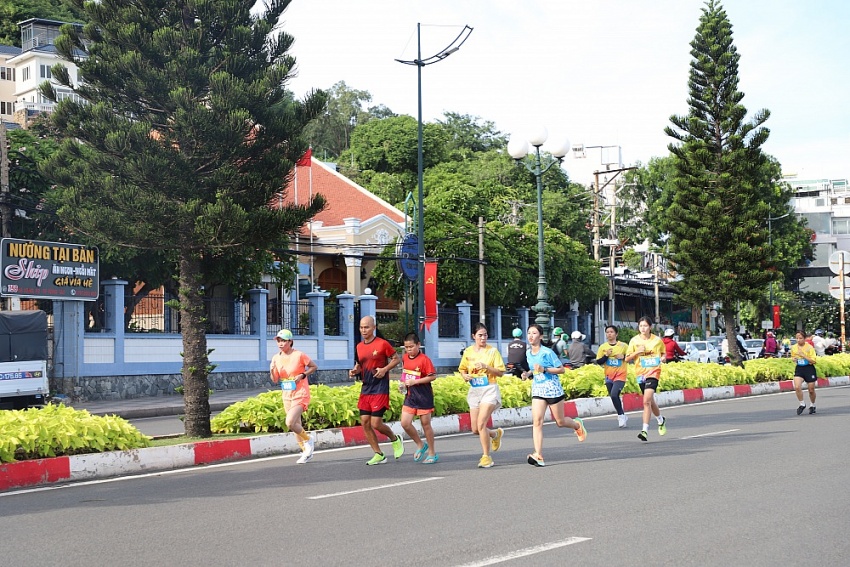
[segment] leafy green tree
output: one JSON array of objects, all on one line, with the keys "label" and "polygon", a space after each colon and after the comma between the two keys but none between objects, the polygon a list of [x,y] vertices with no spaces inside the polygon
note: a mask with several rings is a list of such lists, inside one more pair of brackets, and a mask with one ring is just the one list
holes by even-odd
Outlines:
[{"label": "leafy green tree", "polygon": [[323,159],[338,158],[343,152],[349,148],[351,134],[354,128],[365,123],[374,118],[384,118],[395,115],[389,109],[382,105],[364,109],[364,104],[372,101],[372,95],[367,91],[354,89],[348,86],[344,81],[339,81],[328,90],[328,101],[324,112],[311,121],[304,130],[304,138],[308,140],[313,147],[315,155]]},{"label": "leafy green tree", "polygon": [[466,159],[473,154],[502,149],[507,146],[507,136],[497,130],[494,123],[490,121],[483,121],[480,117],[449,112],[444,112],[444,120],[437,120],[438,124],[442,125],[448,136],[451,159],[456,160]]},{"label": "leafy green tree", "polygon": [[738,65],[740,57],[733,43],[731,22],[717,0],[707,0],[692,46],[689,79],[688,115],[671,117],[671,124],[664,131],[676,141],[669,145],[675,169],[672,180],[673,194],[662,228],[670,233],[669,244],[670,257],[682,279],[675,284],[683,300],[694,305],[720,300],[729,344],[734,344],[736,302],[756,299],[769,283],[780,279],[769,237],[766,218],[790,211],[788,195],[778,188],[775,165],[761,149],[770,132],[764,126],[770,112],[762,109],[746,122],[747,109],[741,104],[744,94],[738,90]]},{"label": "leafy green tree", "polygon": [[0,44],[21,47],[21,37],[18,23],[33,18],[47,19],[65,22],[75,22],[82,23],[86,21],[85,14],[74,6],[66,4],[61,0],[4,0],[0,5]]},{"label": "leafy green tree", "polygon": [[[299,228],[325,205],[320,195],[309,205],[273,208],[269,205],[307,145],[300,137],[301,131],[325,106],[324,93],[313,93],[300,103],[289,99],[284,88],[294,69],[295,59],[288,53],[294,38],[276,29],[289,0],[269,0],[258,14],[247,4],[234,0],[200,3],[160,0],[129,4],[115,0],[96,2],[72,1],[77,9],[84,10],[90,21],[81,31],[66,25],[55,46],[63,58],[77,63],[85,83],[74,90],[87,102],[61,101],[52,117],[56,126],[66,137],[59,151],[48,161],[47,172],[66,190],[66,201],[58,213],[71,229],[96,241],[145,250],[168,251],[176,259],[184,361],[183,369],[186,435],[197,437],[210,437],[208,387],[209,364],[202,299],[205,261],[223,253],[251,260],[258,250],[286,247],[288,233]],[[72,80],[61,65],[55,65],[52,76],[69,88]],[[48,82],[41,85],[42,94],[55,101],[55,93]]]}]

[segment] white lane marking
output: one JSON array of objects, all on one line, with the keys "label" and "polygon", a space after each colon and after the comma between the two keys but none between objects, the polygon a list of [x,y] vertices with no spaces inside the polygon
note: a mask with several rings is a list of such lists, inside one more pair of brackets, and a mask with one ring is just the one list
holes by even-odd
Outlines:
[{"label": "white lane marking", "polygon": [[482,567],[496,564],[532,555],[586,541],[589,541],[593,538],[571,537],[564,540],[544,544],[519,550],[502,555],[491,557],[482,561],[464,564],[457,567]]},{"label": "white lane marking", "polygon": [[680,440],[692,439],[697,438],[718,435],[740,431],[740,429],[729,429],[731,430],[726,430],[708,433],[689,436],[681,437]]},{"label": "white lane marking", "polygon": [[307,497],[307,499],[314,500],[322,499],[353,494],[407,485],[443,479],[445,477],[426,477],[426,478],[407,481],[377,486],[339,492],[320,495]]}]

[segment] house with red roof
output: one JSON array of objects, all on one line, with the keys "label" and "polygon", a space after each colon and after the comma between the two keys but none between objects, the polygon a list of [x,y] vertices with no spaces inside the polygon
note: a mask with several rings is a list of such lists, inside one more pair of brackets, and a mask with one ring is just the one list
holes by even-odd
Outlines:
[{"label": "house with red roof", "polygon": [[[369,285],[369,276],[377,262],[376,258],[386,245],[394,243],[404,232],[405,216],[403,212],[337,172],[334,166],[308,157],[296,166],[277,202],[270,205],[304,204],[310,201],[315,194],[321,194],[327,202],[327,207],[304,226],[289,247],[299,255],[299,290],[319,288],[325,291],[348,292],[360,296]],[[381,300],[380,290],[371,289],[379,298],[378,309],[398,310],[397,302]]]}]

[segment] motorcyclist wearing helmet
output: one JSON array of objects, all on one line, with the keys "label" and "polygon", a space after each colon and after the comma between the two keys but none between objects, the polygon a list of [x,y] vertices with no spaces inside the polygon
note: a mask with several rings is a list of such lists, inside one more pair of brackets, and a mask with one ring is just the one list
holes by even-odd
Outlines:
[{"label": "motorcyclist wearing helmet", "polygon": [[558,356],[562,360],[567,358],[567,350],[568,346],[565,337],[566,335],[561,327],[556,327],[553,331],[553,342],[552,349]]},{"label": "motorcyclist wearing helmet", "polygon": [[578,368],[586,364],[588,360],[596,359],[587,344],[583,342],[586,336],[577,330],[571,333],[572,340],[567,348],[568,363],[573,368]]},{"label": "motorcyclist wearing helmet", "polygon": [[521,377],[523,371],[529,371],[526,354],[527,348],[526,344],[522,339],[522,330],[516,327],[512,332],[513,339],[508,344],[508,358],[506,366],[507,373],[517,377]]},{"label": "motorcyclist wearing helmet", "polygon": [[662,341],[665,347],[666,354],[665,362],[673,362],[678,360],[685,356],[685,352],[678,344],[673,337],[674,337],[674,329],[669,328],[664,331],[664,335]]}]

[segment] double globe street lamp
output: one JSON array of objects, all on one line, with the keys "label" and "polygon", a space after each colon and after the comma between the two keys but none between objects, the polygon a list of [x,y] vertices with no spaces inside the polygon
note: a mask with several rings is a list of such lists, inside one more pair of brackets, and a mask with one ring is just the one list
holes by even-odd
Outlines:
[{"label": "double globe street lamp", "polygon": [[[517,163],[524,165],[527,170],[535,176],[537,193],[538,252],[538,284],[537,303],[534,307],[536,314],[535,321],[543,330],[543,337],[549,337],[550,321],[552,308],[548,301],[548,297],[544,258],[544,230],[542,214],[542,175],[556,164],[561,164],[569,151],[570,145],[568,140],[564,140],[560,146],[549,148],[549,152],[554,158],[544,163],[541,157],[540,147],[547,141],[548,133],[546,128],[542,128],[526,141],[512,136],[508,144],[508,153]],[[529,153],[529,144],[535,149],[531,160],[524,160]]]}]

